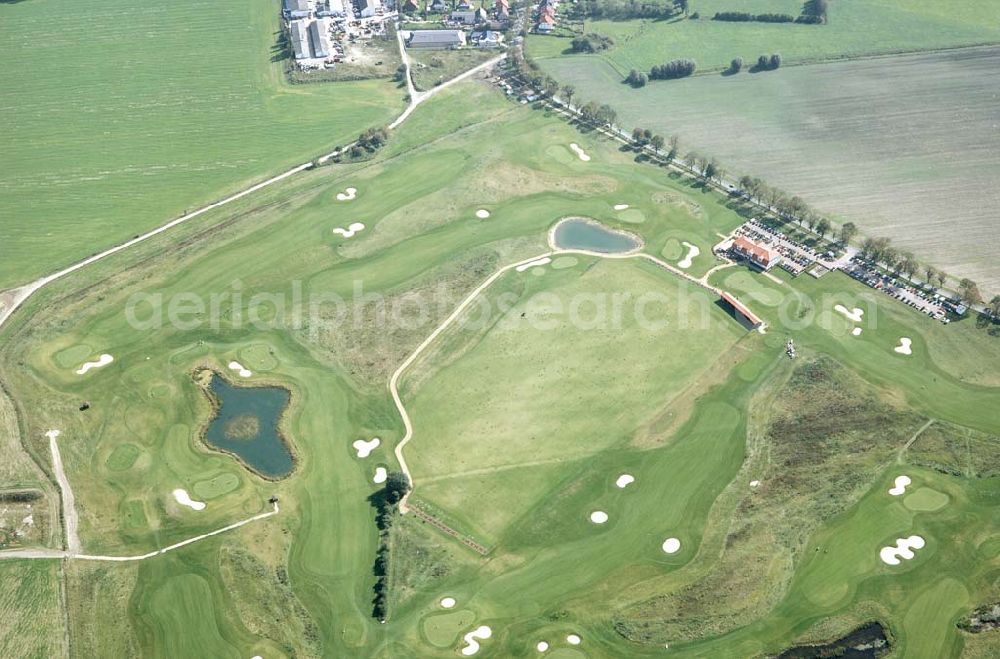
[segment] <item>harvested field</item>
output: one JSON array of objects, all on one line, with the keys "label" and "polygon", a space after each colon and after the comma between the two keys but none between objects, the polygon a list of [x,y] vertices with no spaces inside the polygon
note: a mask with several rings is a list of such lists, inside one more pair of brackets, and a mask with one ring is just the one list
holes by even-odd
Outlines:
[{"label": "harvested field", "polygon": [[[996,258],[1000,237],[993,223],[1000,210],[1000,194],[994,184],[1000,175],[1000,143],[996,91],[1000,83],[1000,48],[987,48],[788,68],[765,74],[744,74],[730,77],[704,76],[632,89],[620,83],[620,76],[606,63],[568,58],[543,60],[542,67],[562,82],[575,85],[580,100],[599,99],[614,106],[624,127],[639,126],[681,137],[685,150],[693,149],[718,158],[732,173],[759,176],[842,220],[853,220],[868,233],[889,236],[897,244],[953,274],[977,279],[984,290],[1000,293],[1000,262]],[[809,153],[809,167],[800,166],[802,153]]]}]

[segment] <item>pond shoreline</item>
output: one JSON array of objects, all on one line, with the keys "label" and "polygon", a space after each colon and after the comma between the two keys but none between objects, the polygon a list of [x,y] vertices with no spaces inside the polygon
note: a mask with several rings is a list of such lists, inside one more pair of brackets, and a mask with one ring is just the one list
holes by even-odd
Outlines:
[{"label": "pond shoreline", "polygon": [[[229,378],[215,365],[208,364],[196,367],[192,372],[192,378],[197,387],[203,392],[209,403],[211,410],[209,417],[199,425],[197,433],[201,444],[209,451],[231,456],[250,473],[268,482],[276,483],[291,477],[297,470],[300,463],[299,453],[295,444],[284,430],[286,418],[293,406],[294,396],[293,390],[284,384],[271,381],[255,383],[251,385],[239,384]],[[263,473],[234,451],[213,444],[208,438],[209,428],[218,417],[222,408],[222,403],[211,387],[212,380],[217,377],[233,389],[252,389],[269,388],[280,389],[287,394],[287,402],[275,424],[275,435],[290,457],[291,467],[285,475],[274,476]],[[205,379],[206,372],[210,376]]]}]

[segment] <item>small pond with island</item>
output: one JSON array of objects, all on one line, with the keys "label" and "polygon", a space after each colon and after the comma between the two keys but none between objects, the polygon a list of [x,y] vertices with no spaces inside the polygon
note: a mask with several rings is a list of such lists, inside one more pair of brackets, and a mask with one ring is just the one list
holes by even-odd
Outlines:
[{"label": "small pond with island", "polygon": [[233,385],[214,371],[207,371],[197,377],[213,402],[213,415],[204,432],[204,441],[212,448],[233,454],[250,469],[268,479],[279,479],[288,476],[295,466],[294,456],[280,429],[281,419],[290,401],[290,393],[286,388],[275,386],[239,386]]}]

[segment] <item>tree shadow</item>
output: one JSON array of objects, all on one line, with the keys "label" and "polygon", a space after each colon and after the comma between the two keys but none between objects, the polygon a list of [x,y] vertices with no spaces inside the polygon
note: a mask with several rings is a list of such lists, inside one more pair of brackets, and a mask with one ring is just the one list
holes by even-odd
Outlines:
[{"label": "tree shadow", "polygon": [[[276,34],[275,42],[271,48],[270,62],[275,63],[291,59],[290,46],[287,35],[283,30],[279,30]],[[4,2],[8,0],[0,0],[0,2]]]}]

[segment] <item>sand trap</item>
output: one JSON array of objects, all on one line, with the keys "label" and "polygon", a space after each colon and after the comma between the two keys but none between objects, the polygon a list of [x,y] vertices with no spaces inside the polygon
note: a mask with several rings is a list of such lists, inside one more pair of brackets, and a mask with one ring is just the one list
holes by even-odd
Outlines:
[{"label": "sand trap", "polygon": [[346,188],[344,193],[338,193],[336,197],[339,201],[347,201],[355,199],[357,191],[356,188],[349,187]]},{"label": "sand trap", "polygon": [[898,538],[896,542],[896,546],[891,546],[883,547],[880,551],[880,557],[883,562],[889,565],[900,565],[900,559],[909,560],[915,556],[913,549],[922,549],[925,545],[925,541],[921,536],[913,535],[906,538]]},{"label": "sand trap", "polygon": [[911,484],[911,478],[905,475],[902,475],[895,478],[894,486],[888,490],[888,493],[893,496],[899,496],[904,494],[907,486]]},{"label": "sand trap", "polygon": [[445,597],[440,600],[439,604],[442,608],[449,609],[453,608],[456,604],[455,598],[449,597]]},{"label": "sand trap", "polygon": [[97,361],[85,362],[80,368],[76,370],[76,374],[82,375],[91,369],[100,368],[113,362],[114,360],[113,356],[109,354],[101,354]]},{"label": "sand trap", "polygon": [[688,251],[684,258],[678,262],[678,267],[684,269],[691,267],[693,259],[700,254],[700,249],[696,246],[686,241],[682,241],[682,245],[686,247]]},{"label": "sand trap", "polygon": [[379,446],[381,442],[379,438],[374,438],[368,441],[362,440],[357,440],[351,445],[357,450],[357,457],[363,459],[368,457],[374,449],[375,449]]},{"label": "sand trap", "polygon": [[462,650],[462,655],[469,656],[476,654],[479,650],[480,646],[477,639],[482,640],[488,639],[492,636],[492,631],[490,627],[484,625],[464,635],[464,640],[467,645]]},{"label": "sand trap", "polygon": [[635,481],[635,479],[632,475],[628,474],[622,474],[617,478],[616,482],[616,486],[620,488],[624,488]]},{"label": "sand trap", "polygon": [[751,488],[755,488],[759,486],[761,481],[757,480],[751,480],[749,484]]},{"label": "sand trap", "polygon": [[45,435],[49,440],[55,439],[62,433],[60,432],[62,431],[53,429],[46,432]]},{"label": "sand trap", "polygon": [[664,541],[662,545],[662,549],[665,553],[669,554],[673,554],[680,550],[681,544],[678,538],[669,538]]},{"label": "sand trap", "polygon": [[597,524],[605,524],[608,520],[608,516],[606,512],[602,511],[595,511],[590,514],[590,522]]},{"label": "sand trap", "polygon": [[855,322],[861,322],[864,312],[861,308],[854,308],[853,310],[849,310],[842,305],[839,304],[834,307],[835,311],[839,312],[849,319]]},{"label": "sand trap", "polygon": [[476,211],[476,217],[480,219],[485,219],[489,218],[491,214],[488,210],[484,209],[480,209]]},{"label": "sand trap", "polygon": [[578,156],[580,160],[586,162],[591,160],[591,158],[579,145],[575,143],[571,143],[570,147]]},{"label": "sand trap", "polygon": [[252,376],[252,371],[251,371],[238,362],[234,361],[230,361],[227,368],[238,372],[240,376],[246,378]]},{"label": "sand trap", "polygon": [[615,205],[614,206],[614,210],[619,211],[626,210],[630,207],[629,204],[617,204]]},{"label": "sand trap", "polygon": [[358,222],[350,224],[347,229],[339,227],[332,229],[333,233],[339,234],[345,238],[350,238],[365,228],[365,224]]},{"label": "sand trap", "polygon": [[192,500],[186,490],[182,489],[176,489],[172,493],[176,501],[180,504],[196,511],[200,511],[206,509],[206,504],[203,502]]},{"label": "sand trap", "polygon": [[581,637],[575,634],[571,634],[566,637],[567,644],[568,643],[571,645],[580,645],[582,641]]},{"label": "sand trap", "polygon": [[905,355],[912,355],[912,347],[911,349],[912,339],[905,337],[899,338],[900,345],[895,347],[894,350],[897,353]]},{"label": "sand trap", "polygon": [[539,641],[536,646],[536,650],[541,653],[546,652],[549,648],[549,644],[544,641]]},{"label": "sand trap", "polygon": [[858,327],[855,327],[852,331],[852,335],[855,336],[860,336],[862,333],[862,328]]},{"label": "sand trap", "polygon": [[382,467],[377,467],[373,478],[373,482],[378,484],[384,483],[387,479],[387,472],[386,468]]},{"label": "sand trap", "polygon": [[524,272],[524,271],[537,266],[543,266],[551,263],[551,257],[543,257],[532,261],[528,262],[518,266],[515,268],[517,272]]}]

